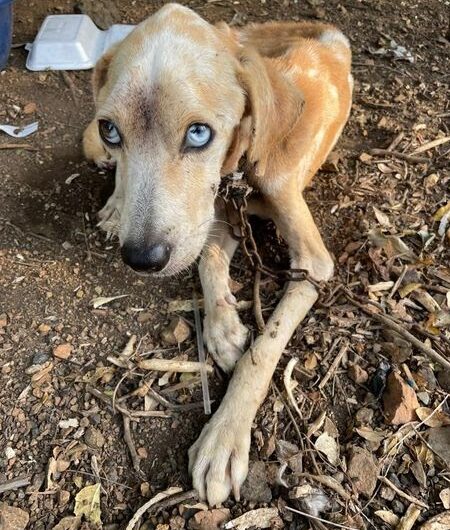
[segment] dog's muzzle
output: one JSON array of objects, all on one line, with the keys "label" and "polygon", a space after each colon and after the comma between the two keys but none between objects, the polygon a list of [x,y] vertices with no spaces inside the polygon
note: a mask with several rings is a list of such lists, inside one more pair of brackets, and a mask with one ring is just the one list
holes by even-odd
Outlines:
[{"label": "dog's muzzle", "polygon": [[138,272],[145,272],[149,273],[162,271],[169,261],[171,253],[171,248],[168,244],[162,243],[157,243],[144,246],[126,242],[121,249],[121,253],[123,261],[134,270]]}]

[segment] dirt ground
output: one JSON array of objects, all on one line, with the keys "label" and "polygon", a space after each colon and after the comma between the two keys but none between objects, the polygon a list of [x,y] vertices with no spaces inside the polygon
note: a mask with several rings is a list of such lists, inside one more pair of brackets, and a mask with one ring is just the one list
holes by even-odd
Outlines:
[{"label": "dirt ground", "polygon": [[[5,149],[11,138],[0,136],[0,488],[16,477],[29,478],[29,485],[0,493],[0,500],[29,514],[28,529],[47,530],[74,512],[75,496],[83,487],[100,481],[103,528],[123,529],[137,508],[156,493],[173,485],[190,490],[186,453],[207,419],[200,408],[172,410],[170,417],[149,417],[130,423],[143,474],[133,468],[123,433],[123,417],[87,391],[90,386],[118,399],[142,384],[142,377],[112,364],[107,357],[119,355],[132,335],[137,335],[138,355],[152,351],[155,356],[197,358],[193,335],[178,346],[167,346],[160,333],[179,314],[192,326],[192,312],[171,312],[168,302],[188,300],[199,284],[195,268],[176,281],[154,281],[135,276],[121,262],[116,241],[108,241],[96,227],[96,215],[111,191],[113,176],[84,162],[79,139],[93,112],[89,72],[30,72],[25,69],[26,52],[21,44],[31,42],[46,14],[86,12],[103,28],[114,22],[138,23],[165,2],[131,1],[15,0],[14,49],[8,67],[0,75],[0,123],[24,124],[38,119],[39,132],[19,142],[24,148]],[[444,209],[450,199],[449,137],[449,7],[446,1],[294,0],[184,1],[209,20],[241,25],[251,21],[314,19],[334,22],[350,37],[354,55],[355,94],[352,115],[330,163],[318,176],[306,196],[339,269],[333,286],[347,285],[367,310],[371,306],[394,317],[426,346],[450,360],[450,331],[447,313],[450,307],[449,230]],[[279,514],[270,526],[295,529],[320,528],[319,523],[288,511],[285,504],[313,514],[300,491],[307,473],[332,477],[350,497],[313,480],[306,482],[329,501],[319,516],[353,528],[392,528],[374,513],[382,508],[398,518],[404,517],[411,503],[381,482],[368,486],[371,466],[397,486],[423,502],[415,527],[449,506],[443,493],[450,482],[442,453],[429,441],[427,428],[446,429],[448,374],[423,351],[397,336],[388,338],[385,327],[337,293],[331,305],[317,305],[295,335],[277,373],[276,382],[255,422],[252,443],[252,479],[239,503],[229,500],[225,505],[231,518],[255,508],[273,506]],[[383,394],[383,359],[419,397],[420,407],[439,411],[444,417],[439,425],[413,422],[414,434],[390,422]],[[180,504],[143,517],[144,528],[216,528],[192,517],[202,507],[188,508]],[[201,388],[188,379],[174,376],[169,380],[155,380],[154,386],[177,406],[201,402]],[[236,294],[240,300],[250,300],[254,274],[239,255],[231,275],[243,288]],[[292,377],[300,384],[293,389],[303,415],[299,419],[284,390],[283,370],[291,356],[300,359]],[[375,148],[386,149],[396,137],[401,139],[393,151],[408,153],[441,137],[443,143],[418,154],[422,162],[369,152]],[[282,286],[264,278],[261,295],[268,316]],[[323,430],[341,452],[333,463],[317,443]],[[226,387],[226,378],[217,371],[209,378],[216,406]],[[391,39],[414,55],[414,62],[395,57],[389,50]],[[137,410],[154,407],[149,396],[122,401]],[[364,451],[360,473],[352,473],[352,456],[359,446]],[[127,295],[95,310],[93,298]],[[320,386],[338,352],[342,354],[327,385]],[[327,416],[313,433],[306,433],[324,410]],[[291,463],[294,456],[301,460],[300,470]],[[251,311],[244,317],[255,330]]]}]

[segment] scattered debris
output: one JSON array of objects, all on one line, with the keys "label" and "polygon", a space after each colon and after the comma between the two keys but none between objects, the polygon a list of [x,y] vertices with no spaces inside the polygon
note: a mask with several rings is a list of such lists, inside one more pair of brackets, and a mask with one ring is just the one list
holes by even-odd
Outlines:
[{"label": "scattered debris", "polygon": [[130,296],[127,294],[123,294],[125,295],[121,295],[106,297],[102,297],[104,296],[97,297],[91,300],[91,303],[94,309],[97,309],[116,300],[124,298]]},{"label": "scattered debris", "polygon": [[191,334],[191,330],[189,326],[183,318],[179,317],[174,317],[171,321],[169,325],[161,332],[161,337],[164,342],[169,345],[176,345],[181,343],[185,341],[189,338]]},{"label": "scattered debris", "polygon": [[96,524],[101,524],[101,515],[100,500],[101,484],[96,484],[87,486],[80,490],[75,497],[75,503],[74,512],[75,516],[84,516],[86,520]]},{"label": "scattered debris", "polygon": [[383,397],[384,411],[387,423],[394,425],[401,425],[413,421],[417,419],[415,410],[419,408],[419,404],[414,389],[409,386],[399,374],[395,372],[391,372],[387,379],[387,385]]},{"label": "scattered debris", "polygon": [[240,516],[226,523],[223,527],[225,530],[229,530],[235,528],[238,530],[246,530],[250,528],[258,528],[262,529],[267,528],[282,528],[282,522],[278,514],[278,510],[275,508],[261,508],[247,512]]},{"label": "scattered debris", "polygon": [[0,502],[0,528],[3,530],[23,530],[27,527],[29,520],[29,514],[22,509],[14,506],[10,506],[3,502]]},{"label": "scattered debris", "polygon": [[72,345],[67,343],[66,344],[62,344],[55,347],[53,351],[53,356],[57,358],[62,359],[64,360],[69,358],[71,356],[72,350]]},{"label": "scattered debris", "polygon": [[371,497],[376,487],[379,470],[379,465],[372,453],[365,449],[364,448],[355,446],[351,450],[347,473],[352,480],[353,488],[359,493],[368,498]]}]

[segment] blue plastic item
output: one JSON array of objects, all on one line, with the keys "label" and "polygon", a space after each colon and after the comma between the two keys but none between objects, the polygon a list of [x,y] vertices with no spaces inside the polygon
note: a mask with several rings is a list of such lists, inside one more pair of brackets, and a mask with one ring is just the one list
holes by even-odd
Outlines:
[{"label": "blue plastic item", "polygon": [[0,0],[0,70],[5,67],[9,56],[12,41],[13,21],[13,0]]}]

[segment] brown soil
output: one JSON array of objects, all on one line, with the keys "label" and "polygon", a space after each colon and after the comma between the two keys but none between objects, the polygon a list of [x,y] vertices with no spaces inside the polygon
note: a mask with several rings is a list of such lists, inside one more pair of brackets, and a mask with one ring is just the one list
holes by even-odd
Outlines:
[{"label": "brown soil", "polygon": [[[141,488],[143,479],[134,472],[123,436],[121,420],[87,392],[85,379],[101,366],[112,366],[105,357],[119,353],[133,333],[139,338],[141,353],[161,348],[160,332],[171,318],[167,311],[168,301],[189,299],[198,281],[195,269],[177,282],[142,280],[123,267],[116,242],[107,241],[96,227],[96,214],[112,189],[112,174],[102,173],[83,160],[79,138],[93,113],[89,72],[30,72],[25,69],[26,51],[17,46],[0,78],[0,122],[19,124],[39,120],[39,132],[19,142],[35,149],[1,150],[2,144],[12,141],[5,136],[0,137],[0,314],[6,314],[6,325],[0,327],[0,484],[17,476],[31,476],[32,485],[5,493],[1,499],[30,513],[29,529],[50,529],[63,517],[73,513],[75,492],[95,480],[92,459],[95,455],[104,489],[102,496],[102,521],[111,528],[125,528],[125,524],[147,496],[174,484],[189,490],[186,453],[207,418],[197,411],[184,411],[171,418],[146,418],[131,426],[135,443],[143,456],[141,465],[150,489]],[[408,238],[408,245],[437,271],[449,266],[448,239],[438,237],[425,249],[417,233],[425,227],[434,235],[438,231],[432,215],[449,200],[448,143],[421,156],[430,156],[430,163],[415,165],[389,158],[379,165],[359,156],[373,148],[386,148],[400,131],[405,135],[400,148],[411,153],[418,145],[449,134],[446,122],[449,116],[447,84],[449,79],[448,5],[438,0],[407,2],[351,0],[198,1],[183,2],[211,21],[224,20],[238,25],[253,21],[308,18],[334,22],[351,38],[354,55],[355,95],[351,119],[337,148],[340,158],[335,172],[321,172],[307,196],[327,244],[339,263],[339,276],[344,282],[359,281],[358,292],[367,295],[366,286],[393,278],[390,262],[366,241],[369,229],[380,226],[373,205],[390,218],[385,231]],[[336,338],[350,342],[349,361],[356,360],[372,375],[379,362],[379,328],[341,299],[331,309],[317,307],[292,342],[290,352],[304,361],[313,352],[319,361],[311,378],[301,382],[308,399],[302,430],[324,409],[337,425],[343,450],[356,438],[352,428],[355,414],[368,395],[366,387],[353,384],[341,368],[334,386],[319,394],[316,386],[333,360],[325,356]],[[72,0],[15,1],[14,44],[32,40],[46,14],[74,12],[82,8],[102,26],[111,22],[137,23],[164,3],[144,0],[76,3]],[[288,413],[273,411],[276,395],[272,392],[256,421],[252,458],[276,463],[277,457],[263,449],[271,436],[299,444]],[[443,483],[438,474],[430,475],[426,492],[408,474],[398,472],[397,463],[393,470],[405,478],[401,484],[435,508]],[[370,53],[389,43],[390,37],[414,53],[414,64]],[[56,474],[51,489],[46,475],[50,459],[74,446],[69,468]],[[237,297],[248,299],[253,277],[245,262],[238,259],[232,275],[245,286]],[[100,449],[85,445],[86,432],[93,426],[107,439]],[[170,395],[180,403],[199,401],[202,392],[197,388]],[[95,296],[129,295],[95,311],[90,302]],[[421,306],[403,308],[416,322],[425,325],[429,316]],[[226,380],[217,372],[210,381],[217,401],[224,392]],[[68,343],[73,347],[70,357],[64,361],[52,357],[55,346]],[[385,428],[380,402],[368,400],[375,413],[374,427]],[[309,528],[305,518],[293,519],[283,512],[286,528]],[[442,330],[433,344],[448,356],[448,331]],[[170,521],[176,508],[151,519],[148,528]],[[234,516],[255,506],[245,500],[240,503],[228,502]],[[416,373],[427,363],[414,352],[407,365]],[[284,488],[273,485],[274,506],[289,498]],[[48,362],[50,372],[37,382],[32,367]],[[65,431],[58,426],[59,421],[76,417],[79,426]],[[446,283],[430,293],[443,308]],[[136,387],[136,380],[128,377],[119,388],[119,396]],[[194,341],[183,342],[178,349],[195,359]],[[270,283],[263,289],[263,302],[269,306],[274,301]],[[442,388],[430,390],[431,407],[442,399]],[[110,384],[97,383],[104,389],[113,389],[123,373],[118,369]],[[401,497],[395,511],[401,517],[408,505]],[[164,348],[164,357],[177,355],[178,348]],[[24,110],[33,101],[38,109],[27,116]],[[14,449],[15,457],[6,458],[6,447]],[[365,513],[374,521],[371,506]],[[436,278],[421,268],[425,278]],[[375,518],[376,528],[385,527]],[[183,314],[191,324],[191,313]],[[77,175],[68,185],[65,179]]]}]

